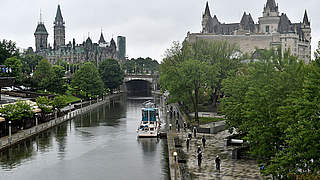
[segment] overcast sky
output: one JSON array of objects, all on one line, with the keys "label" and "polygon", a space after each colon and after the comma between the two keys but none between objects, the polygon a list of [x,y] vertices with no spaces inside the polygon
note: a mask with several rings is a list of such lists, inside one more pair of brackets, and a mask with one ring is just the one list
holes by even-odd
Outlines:
[{"label": "overcast sky", "polygon": [[[57,6],[60,2],[63,17],[66,24],[66,43],[75,38],[77,43],[82,43],[89,35],[94,42],[98,41],[102,29],[106,40],[110,41],[113,36],[116,40],[117,35],[126,36],[127,40],[127,54],[129,58],[144,57],[150,57],[159,61],[163,58],[164,51],[171,46],[173,41],[183,41],[188,31],[193,32],[199,32],[201,28],[202,13],[204,12],[206,0],[0,0],[0,39],[6,39],[15,41],[20,48],[34,47],[34,34],[39,18],[41,8],[44,23],[49,34],[48,40],[51,45],[53,44],[53,22],[56,14]],[[220,22],[230,23],[239,22],[244,12],[251,13],[256,23],[258,21],[258,17],[262,16],[263,7],[267,0],[209,0],[211,14],[216,14]],[[280,12],[286,13],[291,22],[301,22],[304,14],[304,10],[307,9],[312,28],[312,46],[313,52],[320,38],[320,15],[319,10],[320,4],[320,0],[275,0],[279,5]]]}]

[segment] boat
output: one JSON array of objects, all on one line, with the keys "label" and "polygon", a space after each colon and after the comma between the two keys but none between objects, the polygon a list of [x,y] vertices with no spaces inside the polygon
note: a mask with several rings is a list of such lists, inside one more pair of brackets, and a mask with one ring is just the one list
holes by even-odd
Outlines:
[{"label": "boat", "polygon": [[159,110],[155,105],[155,104],[149,101],[146,102],[142,104],[145,106],[142,109],[141,107],[142,117],[140,123],[139,123],[137,131],[139,139],[140,138],[157,138],[160,131],[160,127],[161,123],[160,121]]}]

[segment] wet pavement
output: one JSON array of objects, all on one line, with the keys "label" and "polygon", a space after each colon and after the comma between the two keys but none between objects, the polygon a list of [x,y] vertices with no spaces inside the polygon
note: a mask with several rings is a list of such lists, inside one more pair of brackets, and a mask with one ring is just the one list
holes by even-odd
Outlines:
[{"label": "wet pavement", "polygon": [[[224,146],[224,138],[230,135],[227,130],[216,134],[206,134],[198,133],[196,138],[192,137],[190,145],[189,153],[187,150],[185,141],[183,145],[183,151],[187,154],[188,158],[187,163],[188,168],[193,177],[192,179],[221,179],[225,180],[246,179],[263,179],[260,174],[259,168],[257,164],[254,160],[236,160],[232,159],[232,150],[235,147],[228,147]],[[200,146],[202,150],[203,154],[202,166],[203,167],[199,168],[197,162],[197,155],[196,151],[198,146]],[[221,160],[221,169],[220,174],[215,168],[215,159],[218,154]],[[186,132],[179,133],[179,138],[184,141],[188,137]],[[204,134],[206,138],[206,148],[203,148],[201,139]],[[187,132],[192,132],[188,130]]]}]

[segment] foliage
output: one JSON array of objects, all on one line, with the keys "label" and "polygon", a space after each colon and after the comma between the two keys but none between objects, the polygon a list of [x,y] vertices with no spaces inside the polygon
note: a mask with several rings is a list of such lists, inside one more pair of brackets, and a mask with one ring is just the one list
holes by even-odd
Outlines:
[{"label": "foliage", "polygon": [[30,75],[35,69],[38,64],[43,58],[43,57],[33,53],[29,53],[24,55],[21,57],[21,59],[23,65],[22,69],[23,73]]},{"label": "foliage", "polygon": [[37,105],[41,110],[44,113],[51,113],[53,109],[52,105],[51,107],[51,102],[47,96],[39,96],[36,100]]},{"label": "foliage", "polygon": [[35,71],[33,75],[33,79],[35,83],[37,88],[43,90],[48,90],[52,82],[51,79],[54,75],[54,73],[52,70],[52,65],[46,59],[42,59],[37,66]]},{"label": "foliage", "polygon": [[108,59],[103,61],[99,64],[99,73],[101,77],[104,84],[104,87],[107,88],[111,89],[111,90],[119,88],[122,83],[123,83],[124,75],[123,71],[122,71],[118,62],[117,61],[117,60],[112,59]]},{"label": "foliage", "polygon": [[29,118],[33,117],[34,113],[32,110],[30,105],[23,101],[19,101],[14,104],[8,104],[3,106],[5,107],[0,108],[0,113],[4,116],[7,121],[12,121],[21,120],[25,118]]},{"label": "foliage", "polygon": [[2,64],[6,61],[5,60],[11,57],[17,56],[18,58],[19,54],[19,50],[16,48],[16,44],[12,41],[8,41],[4,39],[1,41],[0,42],[0,64]]},{"label": "foliage", "polygon": [[51,103],[54,109],[55,108],[60,109],[66,106],[67,106],[68,100],[68,98],[67,97],[62,95],[57,95],[59,96],[55,96]]},{"label": "foliage", "polygon": [[153,74],[158,71],[159,65],[159,64],[156,60],[152,60],[152,59],[148,57],[146,58],[140,58],[142,57],[135,59],[133,58],[130,60],[125,61],[123,65],[122,66],[123,70],[130,74],[130,73],[145,74]]},{"label": "foliage", "polygon": [[92,63],[88,62],[81,66],[81,67],[75,74],[75,75],[71,83],[72,88],[76,91],[77,95],[84,93],[86,98],[93,96],[100,95],[102,95],[104,91],[104,86],[103,81],[102,81],[97,69]]},{"label": "foliage", "polygon": [[64,76],[65,72],[63,67],[57,65],[53,66],[45,59],[44,59],[39,62],[33,75],[33,82],[38,89],[42,90],[46,90],[51,92],[60,93],[64,93],[67,89],[66,83],[64,79]]},{"label": "foliage", "polygon": [[20,85],[22,81],[22,63],[20,59],[15,56],[10,58],[9,58],[5,60],[4,65],[5,63],[6,67],[11,68],[12,72],[8,75],[16,78],[15,79],[16,84]]},{"label": "foliage", "polygon": [[259,61],[245,64],[222,83],[225,96],[222,101],[223,109],[227,119],[227,123],[230,130],[234,129],[238,132],[244,134],[246,139],[250,146],[250,150],[252,155],[265,165],[264,175],[270,174],[280,177],[286,177],[291,173],[306,173],[311,169],[313,173],[320,170],[314,167],[319,167],[319,147],[316,142],[319,142],[319,116],[318,114],[320,109],[318,100],[320,96],[319,69],[315,62],[311,65],[305,65],[287,52],[282,57],[280,47],[277,52],[273,49],[269,50],[260,51]]}]

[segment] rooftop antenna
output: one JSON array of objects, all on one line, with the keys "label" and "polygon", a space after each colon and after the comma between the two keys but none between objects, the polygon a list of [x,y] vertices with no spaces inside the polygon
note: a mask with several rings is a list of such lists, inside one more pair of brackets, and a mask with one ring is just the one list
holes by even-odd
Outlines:
[{"label": "rooftop antenna", "polygon": [[40,20],[39,24],[42,24],[42,10],[40,8]]}]

